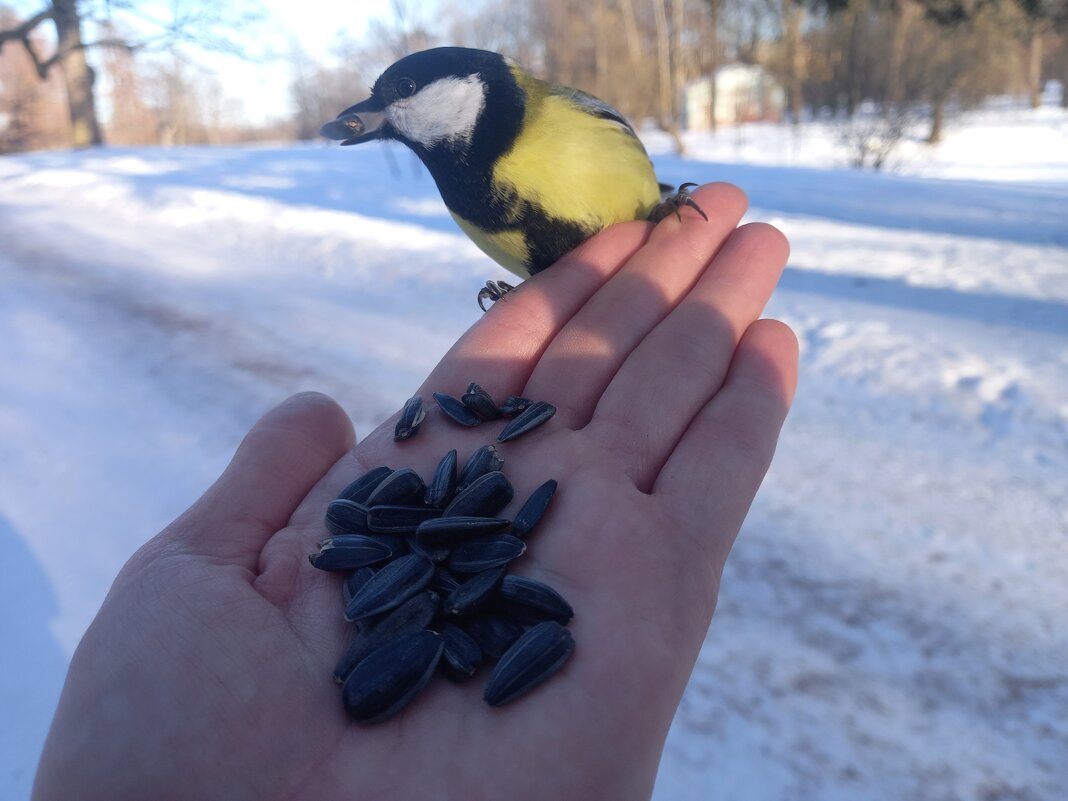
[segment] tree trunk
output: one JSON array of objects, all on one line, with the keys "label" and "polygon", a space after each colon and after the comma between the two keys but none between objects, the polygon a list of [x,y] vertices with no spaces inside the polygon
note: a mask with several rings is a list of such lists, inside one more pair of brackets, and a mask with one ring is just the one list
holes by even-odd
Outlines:
[{"label": "tree trunk", "polygon": [[81,22],[75,0],[53,0],[54,20],[57,33],[57,52],[60,56],[58,63],[65,83],[71,122],[71,144],[75,147],[101,146],[103,140],[96,114],[93,87],[96,75],[86,60],[81,31]]},{"label": "tree trunk", "polygon": [[849,0],[846,16],[847,23],[849,27],[849,40],[847,56],[846,97],[846,104],[847,116],[852,119],[863,98],[862,93],[861,77],[859,73],[859,67],[861,60],[861,51],[865,45],[865,27],[868,21],[869,11],[869,5],[868,0]]},{"label": "tree trunk", "polygon": [[[1061,64],[1061,91],[1060,104],[1062,108],[1068,109],[1068,52],[1062,53]],[[1068,40],[1065,44],[1068,45]]]},{"label": "tree trunk", "polygon": [[709,129],[713,135],[717,133],[718,129],[717,109],[718,103],[718,94],[717,73],[719,66],[719,50],[718,46],[719,32],[719,20],[721,5],[721,0],[708,0],[710,16],[709,44],[710,48],[709,71],[710,78],[709,97]]},{"label": "tree trunk", "polygon": [[609,31],[609,22],[605,0],[596,0],[593,12],[594,54],[595,74],[595,95],[604,100],[608,95],[610,64],[608,35]]},{"label": "tree trunk", "polygon": [[677,155],[683,156],[685,149],[674,113],[675,88],[673,82],[671,45],[672,41],[668,28],[665,5],[668,0],[654,0],[654,12],[657,40],[659,88],[659,125],[673,140]]},{"label": "tree trunk", "polygon": [[1031,109],[1041,107],[1042,80],[1043,35],[1042,26],[1037,20],[1030,20],[1028,28],[1027,57],[1027,82]]},{"label": "tree trunk", "polygon": [[800,125],[803,108],[803,83],[805,79],[806,65],[804,46],[801,33],[805,12],[804,5],[796,0],[783,0],[782,7],[788,75],[787,85],[788,103],[793,126]]},{"label": "tree trunk", "polygon": [[945,103],[945,99],[940,97],[933,100],[931,127],[929,134],[926,140],[928,144],[934,145],[938,144],[942,141],[943,135]]},{"label": "tree trunk", "polygon": [[887,70],[887,101],[889,105],[897,107],[903,104],[905,99],[905,91],[903,78],[907,47],[916,22],[920,19],[923,13],[923,7],[914,0],[902,0],[893,6],[894,24],[889,64]]}]

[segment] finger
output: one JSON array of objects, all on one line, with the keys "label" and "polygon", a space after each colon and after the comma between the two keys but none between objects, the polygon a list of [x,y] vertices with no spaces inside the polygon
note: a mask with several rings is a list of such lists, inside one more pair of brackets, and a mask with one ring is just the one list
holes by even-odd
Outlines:
[{"label": "finger", "polygon": [[693,196],[709,217],[707,223],[693,210],[683,209],[683,221],[672,215],[656,226],[647,243],[591,297],[552,341],[530,377],[526,390],[530,397],[550,398],[562,417],[576,427],[587,423],[599,398],[629,354],[688,292],[729,234],[734,230],[748,205],[743,191],[731,185],[722,183],[702,187]]},{"label": "finger", "polygon": [[419,391],[425,397],[437,391],[459,396],[471,381],[479,383],[495,398],[503,399],[520,392],[549,342],[606,280],[625,263],[644,243],[652,226],[638,221],[611,227],[585,242],[554,265],[525,282],[494,305],[450,350],[430,375]]},{"label": "finger", "polygon": [[692,519],[680,522],[680,530],[695,530],[705,535],[713,527],[719,539],[703,544],[711,550],[718,569],[722,568],[749,506],[770,464],[780,431],[793,398],[797,382],[798,342],[790,328],[777,320],[759,320],[750,325],[737,348],[724,386],[694,418],[657,477],[653,489],[654,496],[664,496],[670,508],[687,510]]},{"label": "finger", "polygon": [[721,386],[741,334],[760,315],[786,263],[789,247],[782,234],[769,225],[749,224],[734,231],[699,280],[677,307],[634,349],[605,391],[586,430],[606,447],[618,453],[624,468],[640,488],[648,488],[691,420]]},{"label": "finger", "polygon": [[291,515],[309,491],[345,453],[353,448],[355,438],[351,422],[343,410],[330,398],[318,393],[301,393],[290,398],[266,413],[246,435],[226,470],[190,510],[160,536],[196,553],[220,559],[255,570],[262,547],[273,534],[286,525]]}]

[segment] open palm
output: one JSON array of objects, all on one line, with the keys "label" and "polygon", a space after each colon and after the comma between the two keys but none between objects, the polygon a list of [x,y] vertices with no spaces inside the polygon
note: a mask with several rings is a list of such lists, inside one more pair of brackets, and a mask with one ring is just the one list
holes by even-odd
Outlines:
[{"label": "open palm", "polygon": [[38,774],[34,797],[167,798],[283,799],[384,798],[648,798],[663,742],[713,613],[723,564],[768,464],[795,385],[796,343],[785,325],[758,319],[787,258],[786,240],[767,225],[736,226],[746,206],[741,192],[726,185],[708,185],[694,194],[712,222],[687,211],[656,226],[633,222],[604,232],[500,302],[455,345],[419,391],[459,394],[474,380],[499,400],[514,394],[551,402],[560,410],[545,427],[499,448],[517,495],[506,517],[546,478],[561,483],[552,506],[511,571],[546,580],[572,603],[576,652],[559,676],[511,705],[494,710],[481,701],[486,671],[464,686],[436,680],[399,716],[379,726],[350,722],[330,673],[352,630],[342,619],[339,578],[312,569],[305,558],[322,536],[325,506],[349,480],[374,466],[411,467],[427,478],[444,452],[456,447],[461,458],[495,438],[501,423],[462,430],[432,407],[416,439],[394,444],[390,420],[355,446],[348,418],[323,396],[300,395],[268,414],[247,437],[227,472],[191,510],[136,554],[121,574],[75,656]]}]

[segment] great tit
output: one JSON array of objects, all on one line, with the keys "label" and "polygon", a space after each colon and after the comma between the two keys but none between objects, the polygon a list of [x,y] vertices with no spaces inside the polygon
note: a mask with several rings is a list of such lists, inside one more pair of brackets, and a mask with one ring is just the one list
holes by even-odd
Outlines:
[{"label": "great tit", "polygon": [[[446,206],[462,230],[489,256],[522,279],[537,274],[594,234],[613,223],[638,219],[658,220],[688,204],[708,219],[686,192],[686,183],[671,197],[671,187],[659,184],[648,156],[630,123],[610,105],[584,92],[538,80],[501,54],[469,48],[445,47],[414,53],[394,63],[375,81],[370,97],[348,108],[321,128],[320,134],[349,146],[381,138],[403,142],[421,159],[435,181]],[[486,299],[496,300],[512,287],[492,280],[479,293],[479,306]]]}]

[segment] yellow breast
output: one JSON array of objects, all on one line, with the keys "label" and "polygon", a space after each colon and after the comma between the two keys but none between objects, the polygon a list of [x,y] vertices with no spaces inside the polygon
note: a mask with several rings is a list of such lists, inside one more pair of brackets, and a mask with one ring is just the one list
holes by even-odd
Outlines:
[{"label": "yellow breast", "polygon": [[510,151],[497,162],[493,176],[495,184],[511,187],[524,199],[537,203],[548,215],[580,223],[594,232],[617,222],[645,218],[660,199],[658,183],[651,164],[641,144],[618,124],[583,111],[565,96],[548,93],[548,85],[519,73],[517,78],[527,93],[527,106],[523,129]]}]

